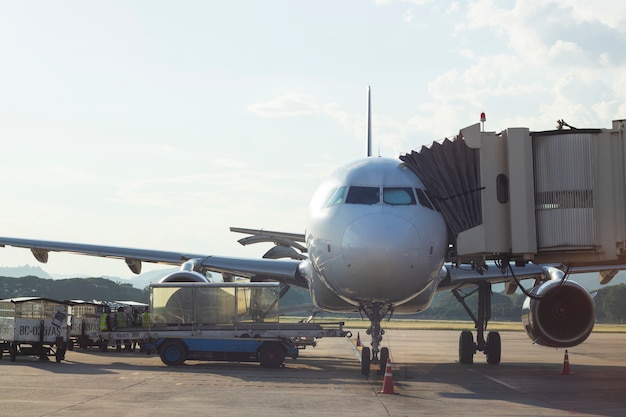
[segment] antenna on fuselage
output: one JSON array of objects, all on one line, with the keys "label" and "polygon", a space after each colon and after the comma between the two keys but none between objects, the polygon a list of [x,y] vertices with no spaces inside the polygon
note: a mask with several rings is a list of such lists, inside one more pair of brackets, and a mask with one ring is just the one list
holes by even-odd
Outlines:
[{"label": "antenna on fuselage", "polygon": [[368,157],[372,156],[372,151],[371,128],[371,88],[372,87],[368,86],[367,91],[367,123],[366,127],[367,145],[367,155]]}]

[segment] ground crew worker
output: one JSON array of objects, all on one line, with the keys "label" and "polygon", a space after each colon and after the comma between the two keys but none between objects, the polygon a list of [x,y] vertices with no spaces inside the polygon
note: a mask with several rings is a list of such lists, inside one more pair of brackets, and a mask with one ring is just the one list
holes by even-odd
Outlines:
[{"label": "ground crew worker", "polygon": [[100,316],[100,331],[107,332],[105,331],[113,330],[111,324],[111,318],[108,313],[111,313],[111,309],[107,306],[108,307],[105,307]]},{"label": "ground crew worker", "polygon": [[109,313],[105,307],[100,317],[100,331],[107,331],[109,330],[109,326],[108,326],[110,321],[109,317]]},{"label": "ground crew worker", "polygon": [[150,317],[149,307],[145,307],[143,312],[141,316],[141,323],[142,327],[149,327],[151,318]]},{"label": "ground crew worker", "polygon": [[[117,313],[115,317],[116,325],[116,329],[122,327],[127,327],[128,323],[127,316],[125,312],[123,307],[119,307],[117,310]],[[122,343],[124,343],[124,340],[116,340],[116,349],[118,352],[122,350]],[[127,347],[130,348],[130,345]]]}]

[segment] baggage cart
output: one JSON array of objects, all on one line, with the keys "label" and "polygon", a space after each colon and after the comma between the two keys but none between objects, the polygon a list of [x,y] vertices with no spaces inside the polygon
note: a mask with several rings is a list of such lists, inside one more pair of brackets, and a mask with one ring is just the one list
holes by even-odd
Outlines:
[{"label": "baggage cart", "polygon": [[40,360],[49,360],[48,356],[54,356],[57,363],[64,359],[69,335],[69,303],[41,297],[19,297],[15,298],[0,300],[0,359],[6,351],[9,355],[12,362],[20,355],[38,356]]}]

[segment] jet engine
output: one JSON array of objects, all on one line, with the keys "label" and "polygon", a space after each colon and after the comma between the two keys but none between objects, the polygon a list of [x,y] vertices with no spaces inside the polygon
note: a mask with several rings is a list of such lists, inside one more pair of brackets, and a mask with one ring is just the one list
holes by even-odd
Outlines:
[{"label": "jet engine", "polygon": [[171,273],[164,277],[159,281],[160,283],[171,282],[209,282],[207,278],[201,274],[194,271],[181,270]]},{"label": "jet engine", "polygon": [[543,346],[554,347],[570,347],[578,345],[586,340],[594,327],[595,317],[595,305],[592,297],[584,287],[577,283],[572,281],[550,280],[535,287],[531,292],[531,296],[525,300],[522,310],[522,321],[528,335],[534,342]]}]

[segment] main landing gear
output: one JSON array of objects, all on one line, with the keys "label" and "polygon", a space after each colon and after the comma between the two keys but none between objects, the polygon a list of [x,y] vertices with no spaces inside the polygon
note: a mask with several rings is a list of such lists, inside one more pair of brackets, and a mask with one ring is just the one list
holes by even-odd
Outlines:
[{"label": "main landing gear", "polygon": [[[461,332],[459,340],[459,362],[462,364],[472,364],[474,355],[477,351],[481,351],[486,355],[486,359],[489,364],[499,364],[501,360],[501,340],[499,332],[488,332],[486,340],[484,336],[487,325],[491,315],[491,294],[492,296],[491,284],[487,282],[479,283],[476,289],[468,294],[462,294],[458,289],[452,290],[453,294],[462,305],[475,324],[475,328],[477,329],[476,342],[474,342],[472,332],[467,330]],[[465,298],[478,291],[478,303],[477,318],[466,304]]]},{"label": "main landing gear", "polygon": [[379,363],[379,374],[384,374],[386,362],[389,358],[389,349],[386,347],[379,348],[381,342],[385,333],[380,324],[382,320],[388,313],[393,314],[393,306],[381,303],[367,304],[363,304],[358,307],[361,314],[365,314],[369,319],[371,324],[366,333],[371,336],[371,351],[369,347],[363,347],[361,351],[361,373],[369,376],[371,363]]}]

